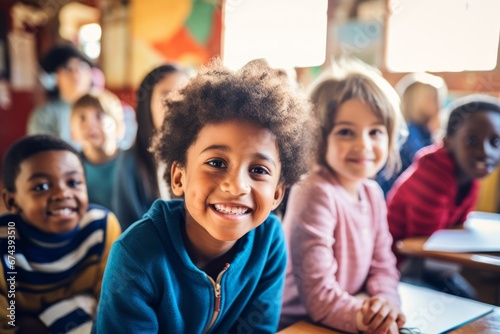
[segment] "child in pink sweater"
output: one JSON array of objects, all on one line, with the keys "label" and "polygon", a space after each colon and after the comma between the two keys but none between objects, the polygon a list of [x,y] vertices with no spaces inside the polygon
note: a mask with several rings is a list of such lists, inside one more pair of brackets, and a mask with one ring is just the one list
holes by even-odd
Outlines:
[{"label": "child in pink sweater", "polygon": [[[388,230],[384,197],[379,185],[370,179],[387,163],[387,170],[394,170],[399,163],[398,144],[399,125],[403,123],[397,105],[397,96],[386,81],[379,83],[373,78],[359,74],[350,74],[344,80],[325,79],[316,86],[311,97],[318,120],[322,127],[319,141],[317,165],[300,183],[292,187],[283,224],[289,247],[289,257],[280,327],[285,327],[301,319],[308,318],[323,325],[345,332],[369,331],[379,333],[398,333],[406,319],[400,309],[400,301],[397,290],[399,278],[395,257],[391,250],[392,239]],[[363,299],[354,296],[363,292],[369,296]]]}]

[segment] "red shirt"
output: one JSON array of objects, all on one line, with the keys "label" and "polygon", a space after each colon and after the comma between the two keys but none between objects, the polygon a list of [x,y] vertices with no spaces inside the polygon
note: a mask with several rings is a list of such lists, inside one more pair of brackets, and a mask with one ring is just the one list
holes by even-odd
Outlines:
[{"label": "red shirt", "polygon": [[474,180],[468,193],[459,205],[455,203],[458,190],[458,184],[456,176],[456,165],[452,157],[441,144],[434,144],[419,151],[413,163],[397,180],[387,197],[388,215],[388,222],[390,231],[395,241],[414,236],[429,236],[435,231],[463,224],[468,213],[474,208],[478,195],[479,182]]}]

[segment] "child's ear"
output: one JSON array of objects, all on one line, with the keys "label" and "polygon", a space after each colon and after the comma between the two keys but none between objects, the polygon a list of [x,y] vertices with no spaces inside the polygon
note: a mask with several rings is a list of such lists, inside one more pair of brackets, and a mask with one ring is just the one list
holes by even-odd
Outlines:
[{"label": "child's ear", "polygon": [[286,187],[284,182],[280,182],[277,186],[275,192],[273,201],[272,210],[276,209],[279,206],[283,199],[285,194]]},{"label": "child's ear", "polygon": [[2,195],[4,203],[9,212],[12,213],[16,214],[19,212],[19,208],[15,200],[15,194],[5,189],[2,190]]},{"label": "child's ear", "polygon": [[175,161],[172,165],[171,170],[171,186],[173,194],[179,197],[180,197],[184,195],[184,182],[185,168]]}]

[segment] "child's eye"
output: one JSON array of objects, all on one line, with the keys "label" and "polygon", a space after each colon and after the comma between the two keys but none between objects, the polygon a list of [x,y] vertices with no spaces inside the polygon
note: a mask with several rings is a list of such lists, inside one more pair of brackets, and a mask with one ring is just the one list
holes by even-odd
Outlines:
[{"label": "child's eye", "polygon": [[375,129],[371,130],[369,134],[371,135],[369,136],[379,136],[385,134],[383,133],[385,132],[380,129]]},{"label": "child's eye", "polygon": [[82,184],[82,181],[78,180],[69,180],[67,183],[69,187],[75,188]]},{"label": "child's eye", "polygon": [[207,162],[205,163],[208,165],[215,168],[223,168],[227,167],[226,163],[222,160],[218,159],[214,159]]},{"label": "child's eye", "polygon": [[258,174],[263,175],[270,175],[270,173],[266,168],[259,166],[255,167],[253,167],[250,169],[250,173]]},{"label": "child's eye", "polygon": [[475,136],[467,136],[465,140],[466,141],[466,145],[470,146],[474,146],[478,144],[479,142],[478,138]]},{"label": "child's eye", "polygon": [[353,135],[353,131],[349,129],[339,129],[341,130],[337,131],[337,134],[341,136],[349,136]]},{"label": "child's eye", "polygon": [[494,138],[491,143],[492,146],[495,147],[499,147],[500,145],[500,138],[498,137],[496,138]]},{"label": "child's eye", "polygon": [[42,191],[46,191],[49,190],[49,184],[47,183],[42,183],[35,185],[33,188],[34,191],[38,192]]}]

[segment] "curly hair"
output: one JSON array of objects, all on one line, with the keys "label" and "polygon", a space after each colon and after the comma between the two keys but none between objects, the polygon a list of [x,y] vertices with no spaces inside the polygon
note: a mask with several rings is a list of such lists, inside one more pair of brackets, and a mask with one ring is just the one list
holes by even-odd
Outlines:
[{"label": "curly hair", "polygon": [[348,74],[345,78],[339,79],[332,77],[326,77],[317,82],[311,92],[311,102],[313,103],[316,116],[321,125],[320,136],[322,137],[318,140],[317,155],[317,162],[322,165],[329,167],[325,159],[327,147],[328,136],[333,128],[336,114],[340,106],[345,102],[351,99],[358,99],[364,102],[371,107],[374,112],[382,119],[387,129],[389,140],[389,154],[386,168],[388,175],[392,175],[392,173],[400,168],[401,162],[399,156],[399,146],[398,144],[400,123],[404,123],[399,107],[399,99],[396,93],[389,84],[382,80],[359,73],[352,73]]},{"label": "curly hair", "polygon": [[197,75],[190,80],[184,88],[169,96],[166,102],[166,115],[161,129],[155,137],[151,148],[157,160],[166,162],[165,179],[169,185],[171,181],[170,170],[174,162],[185,166],[189,147],[194,143],[201,129],[208,124],[215,124],[235,120],[257,124],[268,130],[275,136],[279,151],[279,155],[282,166],[280,181],[288,185],[295,183],[308,169],[313,145],[314,124],[307,99],[294,89],[287,79],[276,70],[259,63],[251,62],[238,71],[232,71],[222,66],[220,60],[216,59],[209,66],[200,68]]}]

